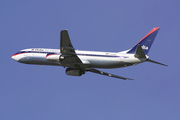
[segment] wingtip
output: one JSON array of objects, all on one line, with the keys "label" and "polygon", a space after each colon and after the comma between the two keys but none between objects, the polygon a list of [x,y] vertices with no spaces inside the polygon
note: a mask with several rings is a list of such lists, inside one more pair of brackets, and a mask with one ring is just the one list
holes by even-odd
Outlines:
[{"label": "wingtip", "polygon": [[128,78],[124,78],[124,80],[133,80],[134,81],[136,79]]},{"label": "wingtip", "polygon": [[125,79],[128,80],[133,80],[134,81],[136,79],[127,78],[129,79]]},{"label": "wingtip", "polygon": [[61,32],[66,31],[68,31],[68,29],[65,29],[61,30]]},{"label": "wingtip", "polygon": [[161,28],[159,27],[154,27],[154,29],[153,27],[154,31],[159,30]]},{"label": "wingtip", "polygon": [[149,62],[150,62],[161,65],[168,67],[168,65],[162,63],[149,59],[146,60]]}]

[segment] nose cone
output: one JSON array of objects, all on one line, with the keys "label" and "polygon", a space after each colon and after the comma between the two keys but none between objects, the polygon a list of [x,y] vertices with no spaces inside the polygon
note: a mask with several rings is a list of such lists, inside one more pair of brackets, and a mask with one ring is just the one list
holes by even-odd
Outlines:
[{"label": "nose cone", "polygon": [[16,54],[15,54],[11,56],[12,59],[16,61],[20,60],[19,59]]}]

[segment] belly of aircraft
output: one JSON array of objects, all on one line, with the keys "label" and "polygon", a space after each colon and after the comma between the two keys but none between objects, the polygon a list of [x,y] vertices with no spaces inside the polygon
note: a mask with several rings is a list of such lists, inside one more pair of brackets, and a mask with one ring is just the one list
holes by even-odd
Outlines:
[{"label": "belly of aircraft", "polygon": [[101,59],[97,60],[99,59],[94,60],[92,59],[87,60],[89,61],[91,65],[90,66],[90,67],[95,68],[116,68],[123,67],[123,61],[121,61],[118,59]]}]

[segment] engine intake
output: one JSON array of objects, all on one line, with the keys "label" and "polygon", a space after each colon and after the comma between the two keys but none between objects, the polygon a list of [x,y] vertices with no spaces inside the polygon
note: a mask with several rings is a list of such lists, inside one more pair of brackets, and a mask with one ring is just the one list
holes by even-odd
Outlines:
[{"label": "engine intake", "polygon": [[58,62],[59,60],[60,55],[58,54],[52,53],[50,53],[46,55],[46,60],[54,62]]}]

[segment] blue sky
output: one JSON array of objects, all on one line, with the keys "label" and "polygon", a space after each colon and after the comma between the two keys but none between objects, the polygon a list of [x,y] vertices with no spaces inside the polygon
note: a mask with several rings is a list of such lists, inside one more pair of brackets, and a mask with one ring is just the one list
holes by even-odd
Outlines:
[{"label": "blue sky", "polygon": [[[0,85],[0,119],[3,120],[37,120],[41,119],[46,120],[73,120],[108,120],[112,119],[117,120],[130,120],[134,119],[143,120],[180,120],[180,92],[179,87],[180,83],[179,70],[179,63],[180,58],[178,55],[180,40],[179,32],[180,8],[180,0],[145,0],[136,1],[132,0],[121,1],[117,0],[93,0],[89,1],[81,0],[61,0],[45,1],[41,0],[23,1],[9,1],[0,1],[0,16],[1,14],[0,25],[1,60]],[[88,73],[80,77],[76,77],[66,76],[64,67],[45,66],[21,64],[11,59],[11,55],[22,49],[29,48],[59,48],[59,42],[60,30],[64,29],[68,29],[72,44],[76,49],[83,50],[91,50],[117,52],[131,48],[154,27],[160,27],[160,30],[149,53],[150,58],[170,66],[166,67],[150,63],[145,63],[130,67],[117,69],[107,69],[103,71],[135,79],[135,81],[126,81],[99,75]]]}]

